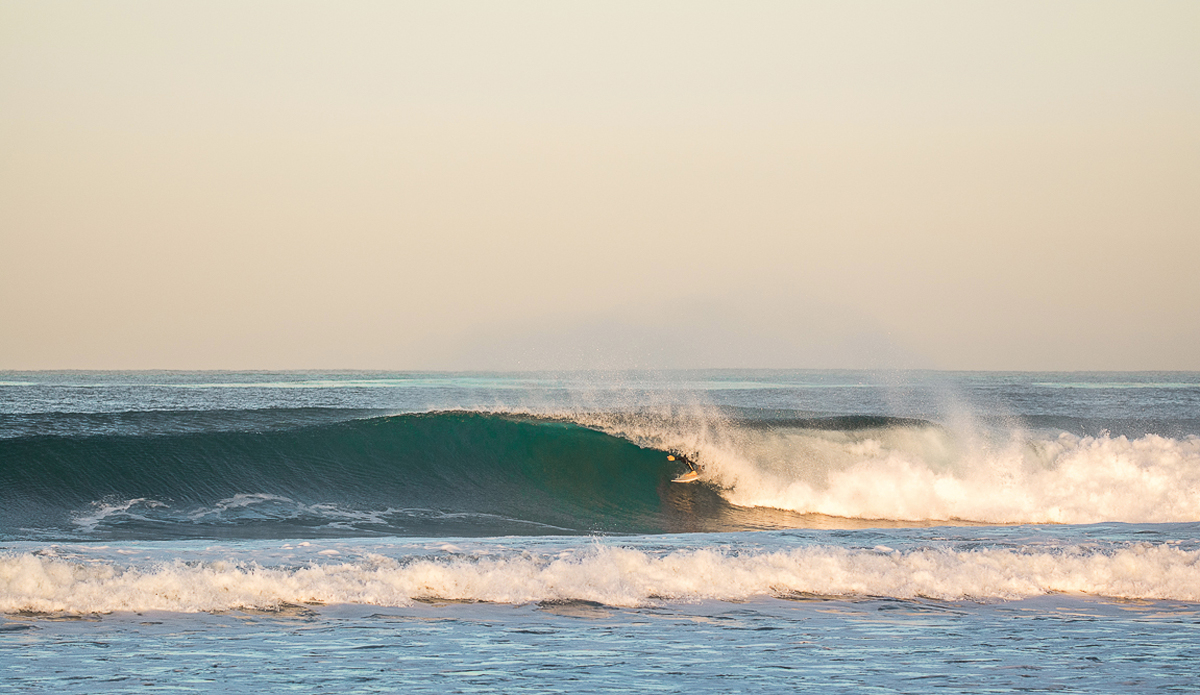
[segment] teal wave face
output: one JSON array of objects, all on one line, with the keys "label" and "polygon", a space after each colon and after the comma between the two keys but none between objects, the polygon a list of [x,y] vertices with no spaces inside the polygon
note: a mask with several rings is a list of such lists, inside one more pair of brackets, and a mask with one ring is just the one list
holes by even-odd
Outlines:
[{"label": "teal wave face", "polygon": [[579,533],[639,533],[755,526],[727,518],[738,514],[713,490],[669,483],[681,467],[665,454],[573,423],[470,412],[444,412],[380,417],[262,432],[228,431],[157,435],[37,436],[0,440],[0,518],[8,538],[53,537],[128,538],[397,534],[426,536]]}]

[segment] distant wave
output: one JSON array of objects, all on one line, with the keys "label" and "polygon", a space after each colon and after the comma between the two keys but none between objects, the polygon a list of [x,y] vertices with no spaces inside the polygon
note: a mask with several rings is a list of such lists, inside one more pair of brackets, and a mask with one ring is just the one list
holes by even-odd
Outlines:
[{"label": "distant wave", "polygon": [[[348,415],[321,411],[283,411],[239,417],[236,412],[216,411],[189,419],[185,414],[122,414],[119,421],[22,421],[19,426],[49,433],[0,438],[0,535],[9,538],[141,538],[392,534],[425,536],[703,531],[838,525],[837,519],[890,523],[1023,523],[1174,522],[1200,520],[1200,437],[1011,434],[1003,439],[964,435],[927,421],[873,416],[758,419],[708,413],[597,413],[546,415],[457,411],[341,419]],[[683,466],[667,460],[667,452],[684,453],[703,466],[699,485],[671,484]],[[78,434],[84,424],[95,434]]]},{"label": "distant wave", "polygon": [[400,606],[430,600],[512,603],[587,601],[616,606],[642,606],[671,601],[742,600],[763,596],[790,599],[880,597],[989,601],[1014,599],[1060,592],[1133,599],[1200,600],[1200,553],[1159,545],[1137,545],[1103,552],[1079,547],[1032,551],[1002,549],[898,551],[813,547],[773,552],[734,553],[710,548],[659,554],[628,548],[597,546],[576,554],[522,554],[503,557],[391,558],[376,555],[349,562],[277,568],[232,561],[184,562],[178,560],[140,568],[22,553],[0,556],[0,612],[32,611],[81,613],[160,610],[185,612],[275,608],[290,604],[363,604]]}]

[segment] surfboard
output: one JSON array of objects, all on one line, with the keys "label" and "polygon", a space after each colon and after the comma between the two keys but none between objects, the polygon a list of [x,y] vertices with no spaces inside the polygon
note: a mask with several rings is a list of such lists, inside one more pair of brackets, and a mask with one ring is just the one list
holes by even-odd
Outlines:
[{"label": "surfboard", "polygon": [[673,479],[672,482],[679,483],[688,483],[696,481],[699,475],[697,471],[689,471]]}]

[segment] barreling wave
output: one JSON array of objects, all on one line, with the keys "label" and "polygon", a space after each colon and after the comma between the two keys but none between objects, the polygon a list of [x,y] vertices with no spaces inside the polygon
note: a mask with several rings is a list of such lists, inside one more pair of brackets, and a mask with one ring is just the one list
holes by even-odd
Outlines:
[{"label": "barreling wave", "polygon": [[[1003,438],[957,433],[928,421],[866,416],[835,418],[758,418],[707,413],[596,413],[555,416],[459,411],[337,419],[334,414],[304,411],[293,428],[281,423],[296,413],[275,414],[257,431],[230,426],[237,414],[222,413],[220,429],[191,430],[158,413],[141,425],[133,414],[95,434],[43,434],[0,438],[0,534],[11,539],[91,538],[276,537],[356,535],[465,536],[753,530],[768,528],[964,523],[1182,522],[1200,519],[1200,437],[1032,435],[1014,432]],[[667,461],[667,452],[685,453],[703,466],[699,485],[672,485],[682,465]]]},{"label": "barreling wave", "polygon": [[[366,532],[414,535],[483,535],[669,531],[679,510],[672,502],[669,479],[676,470],[663,453],[570,422],[463,411],[378,417],[257,432],[233,431],[197,432],[160,435],[38,436],[0,440],[0,497],[6,529],[24,528],[26,537],[46,538],[32,529],[71,529],[110,538],[333,535]],[[706,503],[721,507],[720,498],[710,492]]]},{"label": "barreling wave", "polygon": [[763,597],[790,599],[880,597],[986,601],[1009,600],[1060,592],[1119,598],[1200,600],[1200,552],[1161,545],[1140,544],[1106,551],[1074,546],[1050,550],[981,549],[971,550],[919,549],[903,552],[886,549],[869,550],[819,546],[769,552],[734,553],[712,547],[661,553],[603,545],[575,553],[399,558],[371,555],[355,561],[268,568],[252,562],[225,561],[187,562],[176,560],[140,568],[27,554],[0,555],[0,612],[98,613],[152,610],[186,612],[277,608],[291,604],[357,604],[401,606],[424,600],[511,603],[585,601],[614,606],[643,606],[672,601],[741,600]]}]

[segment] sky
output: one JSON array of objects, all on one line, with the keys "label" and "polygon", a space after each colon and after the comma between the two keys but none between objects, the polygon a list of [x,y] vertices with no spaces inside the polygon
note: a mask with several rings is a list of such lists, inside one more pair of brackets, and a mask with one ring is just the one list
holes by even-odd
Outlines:
[{"label": "sky", "polygon": [[328,369],[921,368],[987,370],[1200,370],[1200,2],[557,2],[4,2],[0,2],[0,369]]}]

